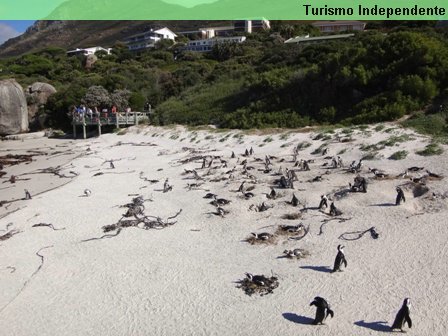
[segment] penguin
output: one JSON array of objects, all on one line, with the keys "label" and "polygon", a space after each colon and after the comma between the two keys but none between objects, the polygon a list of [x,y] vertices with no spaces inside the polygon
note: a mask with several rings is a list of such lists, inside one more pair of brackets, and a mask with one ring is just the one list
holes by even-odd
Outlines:
[{"label": "penguin", "polygon": [[271,192],[268,194],[267,195],[268,197],[267,198],[271,199],[275,199],[277,196],[277,194],[274,188],[271,188]]},{"label": "penguin", "polygon": [[286,256],[288,258],[299,257],[303,255],[303,250],[301,249],[296,249],[292,250],[284,250],[284,252],[283,252]]},{"label": "penguin", "polygon": [[325,206],[326,209],[328,206],[328,199],[326,195],[321,195],[321,201],[320,201],[318,209],[321,209]]},{"label": "penguin", "polygon": [[310,171],[310,169],[309,165],[307,161],[304,161],[303,166],[303,170],[308,171]]},{"label": "penguin", "polygon": [[313,325],[324,324],[325,319],[329,316],[330,314],[333,319],[335,313],[331,310],[329,305],[326,300],[320,297],[315,297],[313,301],[310,304],[310,306],[316,306],[317,309],[314,321],[312,323]]},{"label": "penguin", "polygon": [[112,169],[116,168],[115,167],[113,163],[113,161],[110,161],[110,168]]},{"label": "penguin", "polygon": [[244,185],[246,182],[247,181],[243,181],[239,187],[238,192],[244,192]]},{"label": "penguin", "polygon": [[263,286],[265,285],[266,277],[262,275],[253,275],[250,273],[245,273],[246,276],[250,281],[259,286]]},{"label": "penguin", "polygon": [[334,267],[332,271],[332,273],[338,271],[342,271],[341,268],[341,267],[343,263],[345,267],[347,267],[347,263],[343,249],[344,249],[344,246],[342,245],[338,245],[337,250],[338,248],[338,252],[334,263]]},{"label": "penguin", "polygon": [[298,199],[293,192],[293,196],[291,202],[291,206],[292,204],[295,208],[299,203],[299,200]]},{"label": "penguin", "polygon": [[15,175],[11,175],[10,180],[9,178],[9,182],[13,184],[14,183],[16,182],[16,176]]},{"label": "penguin", "polygon": [[243,194],[244,198],[247,199],[251,198],[255,196],[252,192],[246,192],[244,193]]},{"label": "penguin", "polygon": [[333,201],[330,206],[330,215],[333,216],[338,216],[342,214],[342,213],[339,209],[338,210],[335,206]]},{"label": "penguin", "polygon": [[229,200],[228,200],[221,198],[218,199],[216,195],[214,197],[214,201],[212,201],[211,204],[213,204],[213,202],[215,202],[219,205],[226,205],[232,202]]},{"label": "penguin", "polygon": [[392,332],[395,329],[399,329],[403,332],[404,332],[403,328],[405,324],[406,323],[407,323],[409,328],[412,328],[412,321],[410,317],[410,300],[411,299],[408,298],[404,299],[402,307],[401,307],[396,316],[392,326],[391,327]]},{"label": "penguin", "polygon": [[91,191],[89,189],[85,189],[84,191],[84,195],[87,197],[89,197],[91,195]]},{"label": "penguin", "polygon": [[249,153],[251,155],[255,154],[254,153],[253,149],[251,146]]},{"label": "penguin", "polygon": [[270,239],[273,235],[269,233],[265,232],[261,233],[258,234],[256,233],[251,233],[254,237],[256,239],[262,240],[266,240]]},{"label": "penguin", "polygon": [[209,199],[214,198],[218,195],[212,193],[208,193],[202,198]]},{"label": "penguin", "polygon": [[399,187],[397,187],[396,190],[397,192],[396,201],[395,205],[397,206],[401,204],[402,200],[404,202],[406,201],[403,190]]},{"label": "penguin", "polygon": [[202,163],[201,169],[205,169],[206,165],[206,159],[204,156]]},{"label": "penguin", "polygon": [[23,190],[25,191],[25,199],[28,200],[32,199],[31,195],[27,189]]},{"label": "penguin", "polygon": [[244,156],[247,156],[245,157],[249,156],[249,152],[246,148]]},{"label": "penguin", "polygon": [[231,159],[234,159],[235,158],[235,154],[233,150],[231,156]]}]

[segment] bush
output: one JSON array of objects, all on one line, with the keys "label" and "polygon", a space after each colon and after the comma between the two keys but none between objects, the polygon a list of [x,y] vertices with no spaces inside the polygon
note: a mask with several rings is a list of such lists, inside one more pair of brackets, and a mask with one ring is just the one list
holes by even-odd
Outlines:
[{"label": "bush", "polygon": [[423,156],[428,156],[439,155],[443,153],[443,149],[436,143],[431,143],[424,148],[426,149],[421,150],[416,152],[416,154]]},{"label": "bush", "polygon": [[400,151],[398,151],[392,154],[389,158],[391,160],[401,160],[406,158],[408,154],[408,151],[404,150]]}]

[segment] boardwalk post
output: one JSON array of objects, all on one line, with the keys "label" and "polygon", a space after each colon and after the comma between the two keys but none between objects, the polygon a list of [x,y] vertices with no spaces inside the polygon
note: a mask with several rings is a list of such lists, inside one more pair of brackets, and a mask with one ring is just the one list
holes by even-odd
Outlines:
[{"label": "boardwalk post", "polygon": [[76,139],[76,123],[75,112],[73,112],[72,117],[73,133],[73,139]]},{"label": "boardwalk post", "polygon": [[98,132],[98,136],[101,136],[101,123],[99,115],[97,119]]},{"label": "boardwalk post", "polygon": [[82,118],[83,134],[83,138],[86,139],[86,125],[84,113]]},{"label": "boardwalk post", "polygon": [[119,117],[118,110],[115,114],[116,122],[116,128],[119,129]]}]

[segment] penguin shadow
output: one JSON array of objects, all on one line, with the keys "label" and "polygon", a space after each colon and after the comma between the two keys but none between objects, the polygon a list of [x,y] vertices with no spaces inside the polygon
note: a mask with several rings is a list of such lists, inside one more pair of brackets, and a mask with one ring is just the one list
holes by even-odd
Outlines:
[{"label": "penguin shadow", "polygon": [[312,324],[314,320],[311,318],[304,316],[298,315],[294,313],[283,313],[282,315],[286,320],[299,324],[307,325],[311,325]]},{"label": "penguin shadow", "polygon": [[361,320],[354,323],[354,324],[360,327],[362,327],[376,331],[383,332],[391,332],[391,330],[389,326],[387,325],[387,321],[383,321],[367,322],[363,321],[365,320]]},{"label": "penguin shadow", "polygon": [[327,266],[300,266],[301,269],[307,269],[316,271],[326,273],[331,273],[333,269]]},{"label": "penguin shadow", "polygon": [[391,203],[390,202],[386,203],[381,203],[369,205],[372,206],[381,207],[385,207],[396,206],[395,203]]}]

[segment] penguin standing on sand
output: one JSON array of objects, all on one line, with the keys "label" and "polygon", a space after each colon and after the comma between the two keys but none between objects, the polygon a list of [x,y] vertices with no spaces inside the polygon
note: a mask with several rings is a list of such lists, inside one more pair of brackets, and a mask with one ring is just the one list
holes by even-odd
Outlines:
[{"label": "penguin standing on sand", "polygon": [[25,191],[25,199],[28,200],[32,199],[31,195],[27,189],[23,190]]},{"label": "penguin standing on sand", "polygon": [[325,206],[326,209],[328,206],[328,199],[326,195],[321,195],[321,201],[320,201],[318,209],[320,210],[321,209]]},{"label": "penguin standing on sand", "polygon": [[316,306],[317,309],[314,321],[312,323],[313,325],[324,324],[325,319],[329,316],[330,314],[333,319],[335,313],[331,310],[329,305],[326,300],[320,297],[315,297],[313,301],[313,302],[310,303],[310,306]]},{"label": "penguin standing on sand", "polygon": [[339,209],[338,210],[334,204],[334,202],[332,202],[330,206],[330,215],[333,216],[337,216],[342,215],[342,213]]},{"label": "penguin standing on sand", "polygon": [[338,252],[334,263],[334,267],[332,271],[332,272],[341,271],[341,267],[343,263],[346,269],[347,266],[347,263],[343,249],[344,249],[344,246],[342,245],[338,245],[337,250],[338,248]]},{"label": "penguin standing on sand", "polygon": [[299,203],[299,200],[298,199],[293,192],[293,196],[291,202],[291,206],[292,204],[295,208]]},{"label": "penguin standing on sand", "polygon": [[396,188],[397,194],[396,199],[396,203],[395,203],[397,206],[401,204],[402,200],[404,202],[406,201],[403,190],[399,187]]},{"label": "penguin standing on sand", "polygon": [[395,318],[393,325],[391,327],[392,332],[395,329],[399,329],[403,332],[404,332],[403,328],[405,324],[406,323],[407,323],[409,328],[412,328],[412,321],[410,317],[410,299],[406,298],[404,301],[402,306],[398,312]]}]

